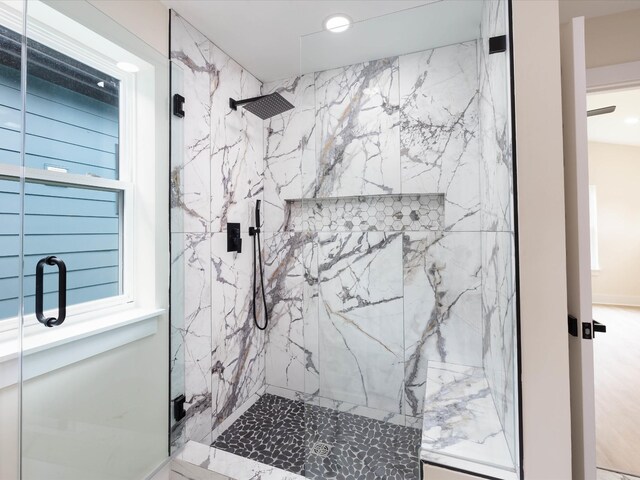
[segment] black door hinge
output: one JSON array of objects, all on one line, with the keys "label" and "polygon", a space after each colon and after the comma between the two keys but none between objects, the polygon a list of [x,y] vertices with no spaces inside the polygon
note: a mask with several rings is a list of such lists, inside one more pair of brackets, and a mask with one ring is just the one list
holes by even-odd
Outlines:
[{"label": "black door hinge", "polygon": [[177,396],[173,401],[174,405],[173,412],[175,421],[179,421],[183,419],[186,415],[184,404],[186,399],[184,394]]},{"label": "black door hinge", "polygon": [[489,54],[499,53],[501,52],[505,52],[507,47],[507,38],[505,34],[500,36],[490,37],[489,40]]},{"label": "black door hinge", "polygon": [[578,323],[577,318],[572,315],[568,315],[568,328],[569,334],[575,337],[579,336],[578,335]]},{"label": "black door hinge", "polygon": [[173,97],[173,114],[178,117],[183,118],[185,115],[184,107],[185,99],[184,97],[178,94],[174,94]]}]

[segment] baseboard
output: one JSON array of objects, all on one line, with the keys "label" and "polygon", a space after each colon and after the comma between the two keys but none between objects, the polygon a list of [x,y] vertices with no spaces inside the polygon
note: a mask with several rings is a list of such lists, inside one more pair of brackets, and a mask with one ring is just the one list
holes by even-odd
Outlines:
[{"label": "baseboard", "polygon": [[593,294],[592,302],[595,304],[610,305],[627,306],[631,306],[640,307],[640,297],[638,296],[611,295],[602,294]]}]

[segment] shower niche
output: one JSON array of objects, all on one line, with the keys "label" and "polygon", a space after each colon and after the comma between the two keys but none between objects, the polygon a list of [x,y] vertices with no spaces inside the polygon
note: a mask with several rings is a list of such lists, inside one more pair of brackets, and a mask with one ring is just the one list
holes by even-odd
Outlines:
[{"label": "shower niche", "polygon": [[403,195],[373,195],[369,196],[302,199],[286,199],[283,229],[287,231],[346,231],[437,230],[442,227],[444,219],[444,196],[439,194],[425,195]]},{"label": "shower niche", "polygon": [[[294,474],[294,478],[333,478],[332,474],[381,475],[385,478],[414,479],[425,463],[482,474],[491,478],[518,479],[520,474],[513,186],[508,52],[489,54],[489,37],[508,34],[507,3],[500,1],[475,2],[473,8],[458,9],[455,2],[445,1],[354,24],[343,41],[329,31],[301,37],[301,74],[279,81],[259,81],[179,16],[172,12],[173,93],[197,95],[184,120],[173,119],[174,138],[181,136],[172,165],[173,309],[174,394],[185,393],[186,418],[172,423],[173,448],[195,442]],[[264,206],[263,257],[269,327],[263,333],[253,327],[250,255],[223,252],[226,221],[250,225],[251,207],[259,198]],[[369,34],[390,35],[398,25],[423,30],[445,17],[453,23],[458,37],[408,35],[413,42],[376,56],[356,49]],[[247,111],[230,112],[227,99],[277,94],[295,107],[263,121]],[[277,460],[278,449],[294,460],[293,464]],[[224,469],[223,453],[214,468]]]}]

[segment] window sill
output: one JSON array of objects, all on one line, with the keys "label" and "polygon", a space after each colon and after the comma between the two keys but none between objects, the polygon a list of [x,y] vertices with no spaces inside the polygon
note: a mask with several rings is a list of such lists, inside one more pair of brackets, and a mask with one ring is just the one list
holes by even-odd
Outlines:
[{"label": "window sill", "polygon": [[[81,321],[63,328],[43,329],[36,333],[31,333],[25,336],[23,348],[23,380],[27,380],[83,360],[118,347],[155,334],[158,329],[158,317],[164,313],[164,309],[150,309],[134,308],[104,316],[90,321]],[[17,383],[17,376],[20,358],[18,350],[17,331],[3,332],[0,336],[0,389]]]}]

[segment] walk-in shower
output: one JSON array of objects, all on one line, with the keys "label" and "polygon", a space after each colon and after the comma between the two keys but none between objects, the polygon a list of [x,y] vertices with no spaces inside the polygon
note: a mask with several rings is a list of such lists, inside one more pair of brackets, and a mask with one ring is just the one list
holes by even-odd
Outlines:
[{"label": "walk-in shower", "polygon": [[[172,420],[172,445],[181,460],[232,476],[232,472],[264,472],[290,479],[418,479],[422,468],[440,466],[507,480],[520,478],[515,234],[511,116],[508,4],[500,0],[461,2],[445,0],[358,22],[342,33],[323,31],[299,38],[299,72],[259,79],[225,53],[228,49],[203,35],[176,11],[171,14],[172,93],[187,97],[185,118],[172,118],[172,316],[172,399],[185,395],[184,418]],[[257,263],[249,252],[226,252],[227,223],[241,223],[241,236],[257,233],[252,223],[262,231]],[[262,221],[253,218],[256,203],[262,203]],[[263,272],[263,296],[254,281]]]}]

